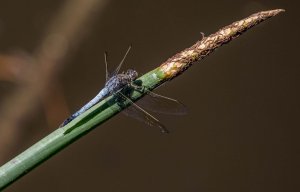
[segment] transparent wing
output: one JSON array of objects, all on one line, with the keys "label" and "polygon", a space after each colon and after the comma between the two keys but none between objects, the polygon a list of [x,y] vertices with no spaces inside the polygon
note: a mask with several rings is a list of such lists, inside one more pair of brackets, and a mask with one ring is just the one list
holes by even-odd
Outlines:
[{"label": "transparent wing", "polygon": [[145,123],[150,126],[159,128],[160,129],[162,133],[167,133],[169,132],[161,122],[153,116],[138,105],[132,101],[127,97],[123,94],[119,92],[118,94],[120,95],[131,103],[131,106],[130,106],[122,111],[122,113],[126,115],[142,122]]},{"label": "transparent wing", "polygon": [[160,95],[150,91],[148,91],[148,94],[138,101],[135,103],[137,104],[143,108],[147,110],[151,111],[155,113],[170,115],[183,115],[187,114],[187,108],[185,105],[178,101],[174,99],[164,96]]},{"label": "transparent wing", "polygon": [[108,66],[108,54],[106,51],[104,54],[105,63],[106,75],[106,81],[110,78],[118,74],[128,54],[131,48],[131,47],[130,45],[126,52],[124,56],[123,57],[123,58],[120,63],[115,70],[111,71],[109,71]]},{"label": "transparent wing", "polygon": [[108,60],[107,62],[108,53],[106,52],[104,52],[105,67],[106,72],[105,76],[106,74],[106,78],[105,82],[107,82],[110,76],[110,74],[108,70]]}]

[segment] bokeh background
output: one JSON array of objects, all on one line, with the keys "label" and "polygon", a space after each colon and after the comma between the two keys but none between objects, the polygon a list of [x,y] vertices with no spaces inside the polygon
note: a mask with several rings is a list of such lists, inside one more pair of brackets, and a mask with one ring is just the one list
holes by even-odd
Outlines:
[{"label": "bokeh background", "polygon": [[68,147],[6,189],[11,192],[34,191],[110,191],[179,192],[186,191],[195,192],[254,191],[258,192],[299,191],[299,123],[300,107],[299,96],[300,70],[298,53],[299,35],[299,1],[255,1],[251,0],[235,1],[205,1],[193,0],[177,1],[167,0],[163,1],[63,0],[32,0],[22,1],[0,1],[0,164],[3,164],[57,128],[62,121],[95,95],[104,84],[105,76],[103,52],[108,51],[110,64],[118,64],[129,45],[134,45],[123,68],[134,68],[142,74],[154,68],[171,56],[194,43],[201,38],[200,31],[208,35],[215,32],[222,27],[259,11],[279,8],[283,8],[287,11],[261,24],[217,51],[194,66],[181,76],[157,89],[158,93],[180,100],[189,108],[189,114],[181,117],[157,116],[172,132],[168,135],[162,135],[157,129],[151,128],[137,121],[118,115]]}]

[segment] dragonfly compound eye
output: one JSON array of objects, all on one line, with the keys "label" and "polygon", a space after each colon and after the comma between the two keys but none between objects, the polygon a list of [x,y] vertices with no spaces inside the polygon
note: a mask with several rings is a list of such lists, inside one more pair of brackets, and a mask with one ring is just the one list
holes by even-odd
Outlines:
[{"label": "dragonfly compound eye", "polygon": [[138,75],[137,71],[136,71],[132,69],[128,69],[126,72],[126,76],[127,75],[132,79],[130,80],[135,80],[138,76]]}]

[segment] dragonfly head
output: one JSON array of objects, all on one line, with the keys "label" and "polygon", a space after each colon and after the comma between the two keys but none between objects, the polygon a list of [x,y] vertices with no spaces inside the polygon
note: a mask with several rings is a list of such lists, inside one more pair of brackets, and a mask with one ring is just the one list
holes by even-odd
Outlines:
[{"label": "dragonfly head", "polygon": [[137,80],[135,79],[139,76],[138,75],[137,71],[136,71],[132,69],[128,69],[125,73],[129,78],[130,76],[131,81]]}]

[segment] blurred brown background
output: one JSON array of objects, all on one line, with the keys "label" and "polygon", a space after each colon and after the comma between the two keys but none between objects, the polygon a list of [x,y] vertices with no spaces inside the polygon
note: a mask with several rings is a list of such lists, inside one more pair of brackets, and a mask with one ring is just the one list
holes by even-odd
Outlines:
[{"label": "blurred brown background", "polygon": [[156,129],[152,129],[137,121],[118,115],[50,159],[9,187],[6,191],[112,191],[177,192],[188,191],[195,192],[282,191],[299,191],[299,123],[300,107],[299,96],[300,70],[298,54],[299,34],[299,5],[297,1],[202,1],[196,0],[174,1],[143,1],[135,0],[127,1],[61,0],[43,1],[34,0],[20,1],[0,1],[0,110],[2,114],[0,124],[0,164],[4,163],[30,146],[37,141],[51,132],[71,113],[75,111],[96,94],[104,84],[105,75],[103,53],[106,49],[109,53],[110,64],[118,64],[129,44],[134,45],[123,69],[133,67],[142,74],[154,68],[177,52],[191,45],[201,38],[200,31],[208,35],[222,27],[259,11],[280,8],[285,8],[286,12],[261,24],[227,45],[220,48],[216,52],[194,66],[184,74],[157,90],[158,93],[180,100],[189,108],[189,115],[181,117],[158,116],[160,120],[170,129],[171,134],[163,135]]}]

